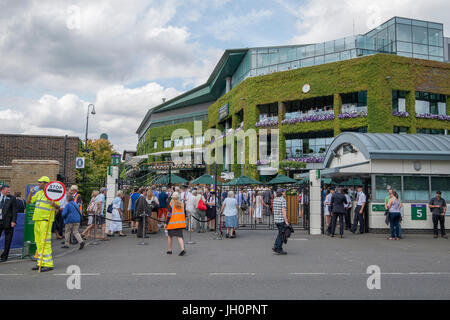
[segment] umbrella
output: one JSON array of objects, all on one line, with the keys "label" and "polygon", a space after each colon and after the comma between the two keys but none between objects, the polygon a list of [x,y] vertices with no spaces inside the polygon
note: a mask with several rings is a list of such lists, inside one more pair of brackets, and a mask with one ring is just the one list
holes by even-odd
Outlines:
[{"label": "umbrella", "polygon": [[287,176],[280,174],[278,174],[275,178],[268,182],[268,184],[293,184],[298,183],[298,181]]},{"label": "umbrella", "polygon": [[[188,183],[188,180],[185,179],[174,174],[171,174],[171,176],[170,180],[171,184],[184,184]],[[168,184],[169,182],[169,175],[164,175],[154,180],[152,184],[160,185],[163,184]]]},{"label": "umbrella", "polygon": [[249,185],[258,185],[263,184],[259,181],[258,181],[246,176],[241,176],[237,178],[232,180],[227,183],[226,183],[223,185],[230,186]]},{"label": "umbrella", "polygon": [[[191,181],[191,184],[197,185],[204,184],[209,185],[213,185],[215,184],[215,180],[213,176],[206,174],[204,174],[198,178]],[[217,181],[217,185],[221,185],[220,181]]]},{"label": "umbrella", "polygon": [[300,185],[305,184],[309,183],[309,178],[305,178],[299,181],[297,181],[297,184],[302,184]]}]

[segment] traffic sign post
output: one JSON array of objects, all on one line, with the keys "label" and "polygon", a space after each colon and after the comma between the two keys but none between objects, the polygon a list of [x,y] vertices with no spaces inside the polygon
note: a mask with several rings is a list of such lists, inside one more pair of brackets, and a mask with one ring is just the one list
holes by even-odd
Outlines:
[{"label": "traffic sign post", "polygon": [[[52,181],[47,184],[44,188],[44,194],[47,199],[52,202],[58,201],[64,198],[66,193],[66,189],[63,183],[58,181]],[[42,247],[42,251],[39,255],[40,259],[39,270],[39,274],[41,271],[43,260],[43,255],[45,251],[45,246],[47,242],[46,240],[48,235],[50,225],[53,220],[52,217],[54,213],[54,207],[52,207],[48,221],[47,228]]]},{"label": "traffic sign post", "polygon": [[85,158],[83,157],[79,157],[77,158],[76,159],[76,169],[84,169],[85,167]]}]

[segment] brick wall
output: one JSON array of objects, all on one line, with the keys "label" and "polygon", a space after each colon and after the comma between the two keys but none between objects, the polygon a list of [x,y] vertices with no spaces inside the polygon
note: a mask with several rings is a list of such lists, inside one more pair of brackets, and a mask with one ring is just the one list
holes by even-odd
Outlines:
[{"label": "brick wall", "polygon": [[22,192],[22,196],[25,196],[25,192],[27,184],[37,184],[38,179],[43,176],[48,176],[51,181],[56,180],[57,176],[61,169],[61,166],[59,162],[54,160],[12,160],[11,181],[10,185],[12,193],[17,192]]},{"label": "brick wall", "polygon": [[[0,134],[0,166],[11,166],[13,160],[53,160],[58,161],[60,165],[58,173],[63,173],[64,151],[64,136],[44,136],[22,135],[16,135]],[[78,153],[78,137],[68,137],[67,140],[66,167],[67,184],[74,184],[76,179],[75,159]]]}]

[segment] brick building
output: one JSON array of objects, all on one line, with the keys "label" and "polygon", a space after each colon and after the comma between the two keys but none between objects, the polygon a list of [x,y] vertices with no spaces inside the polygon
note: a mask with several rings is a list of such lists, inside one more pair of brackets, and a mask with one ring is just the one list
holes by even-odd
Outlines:
[{"label": "brick building", "polygon": [[[29,169],[34,167],[38,172],[42,171],[36,167],[38,166],[51,164],[52,168],[48,174],[50,178],[54,179],[58,173],[66,177],[65,184],[74,184],[76,180],[76,174],[75,163],[78,152],[79,137],[68,137],[65,144],[65,136],[46,136],[28,135],[0,134],[0,180],[15,186],[13,177],[16,176],[14,167],[20,163],[24,164],[23,160],[29,161],[26,164]],[[64,175],[64,156],[66,159],[66,166]],[[25,176],[19,180],[27,180]],[[35,178],[33,173],[29,177]],[[55,165],[60,167],[55,170]],[[64,148],[66,143],[66,155]],[[31,180],[29,183],[35,182]]]}]

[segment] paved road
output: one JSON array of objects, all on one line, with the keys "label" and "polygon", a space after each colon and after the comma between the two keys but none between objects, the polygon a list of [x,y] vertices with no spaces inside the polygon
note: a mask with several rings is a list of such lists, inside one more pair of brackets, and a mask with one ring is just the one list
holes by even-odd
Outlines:
[{"label": "paved road", "polygon": [[[450,299],[450,240],[434,239],[429,235],[407,235],[403,241],[387,241],[384,235],[367,234],[361,235],[346,234],[344,239],[308,235],[300,231],[295,233],[285,248],[289,254],[285,256],[272,255],[271,248],[276,235],[275,231],[238,231],[238,239],[213,240],[214,233],[193,234],[192,238],[197,244],[187,245],[187,256],[178,257],[179,250],[176,243],[173,256],[166,255],[167,241],[163,233],[151,236],[148,246],[137,246],[139,240],[129,234],[127,238],[116,237],[97,246],[89,245],[83,250],[76,250],[55,260],[56,268],[51,272],[39,274],[31,270],[32,262],[13,263],[0,265],[0,299],[7,299],[234,299]],[[368,290],[367,285],[367,268],[372,265],[380,266],[381,290]],[[80,289],[69,290],[66,285],[69,277],[65,272],[70,265],[78,265],[81,271]]]}]

